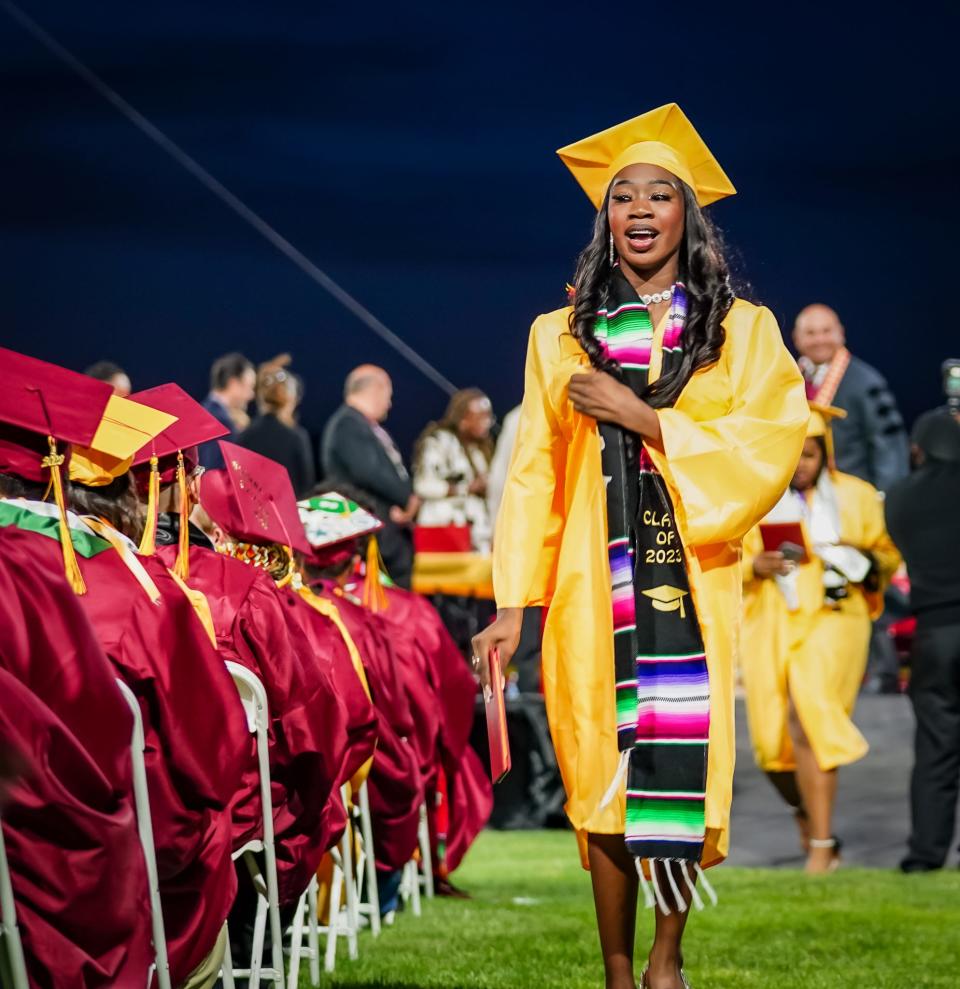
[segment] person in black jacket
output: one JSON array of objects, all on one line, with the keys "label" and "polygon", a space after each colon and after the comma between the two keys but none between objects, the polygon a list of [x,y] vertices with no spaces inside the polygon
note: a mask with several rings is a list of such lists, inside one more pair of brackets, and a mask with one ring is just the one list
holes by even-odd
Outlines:
[{"label": "person in black jacket", "polygon": [[913,436],[916,471],[890,488],[885,504],[887,526],[906,563],[911,585],[910,600],[918,622],[912,647],[910,694],[916,718],[915,761],[911,784],[912,825],[907,854],[900,866],[904,872],[930,871],[944,866],[954,833],[960,782],[960,517],[960,424],[948,411],[940,410],[924,414],[916,423]]},{"label": "person in black jacket", "polygon": [[362,493],[375,514],[386,523],[378,536],[381,552],[388,574],[400,587],[409,588],[413,561],[412,524],[421,503],[413,493],[411,480],[400,453],[391,437],[381,424],[386,419],[392,404],[392,384],[388,374],[382,368],[363,364],[348,375],[344,388],[344,402],[325,425],[321,443],[321,462],[326,486],[335,489],[338,482],[346,483]]},{"label": "person in black jacket", "polygon": [[259,366],[257,380],[257,402],[260,414],[236,440],[239,445],[276,461],[287,469],[297,498],[304,497],[314,486],[316,478],[311,444],[308,432],[296,421],[296,411],[302,399],[303,391],[301,379],[289,370],[290,354],[283,354]]}]

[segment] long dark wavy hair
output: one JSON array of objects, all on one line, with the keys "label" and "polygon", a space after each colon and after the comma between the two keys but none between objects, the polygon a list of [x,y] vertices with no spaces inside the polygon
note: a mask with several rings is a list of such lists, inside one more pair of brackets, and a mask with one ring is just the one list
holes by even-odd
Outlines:
[{"label": "long dark wavy hair", "polygon": [[71,481],[69,498],[71,507],[75,512],[102,518],[134,542],[139,543],[143,535],[144,519],[136,487],[131,473],[127,472],[104,486],[91,487]]},{"label": "long dark wavy hair", "polygon": [[[692,374],[718,361],[725,338],[722,322],[735,299],[721,235],[703,212],[689,186],[678,180],[682,190],[685,209],[685,228],[679,252],[679,280],[686,286],[688,297],[688,315],[683,335],[684,347],[682,360],[674,371],[664,375],[648,387],[644,398],[654,409],[673,405]],[[620,376],[619,364],[605,357],[593,331],[597,311],[606,303],[606,289],[612,270],[609,254],[610,229],[607,212],[609,189],[595,221],[592,239],[579,256],[574,281],[575,296],[570,321],[571,334],[580,342],[595,368]]]}]

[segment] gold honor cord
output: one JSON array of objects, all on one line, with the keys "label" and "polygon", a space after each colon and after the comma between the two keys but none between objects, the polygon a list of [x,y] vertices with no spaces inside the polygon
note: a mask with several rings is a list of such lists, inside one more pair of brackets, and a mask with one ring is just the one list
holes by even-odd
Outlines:
[{"label": "gold honor cord", "polygon": [[0,0],[4,9],[13,20],[81,78],[151,140],[314,281],[446,394],[451,395],[457,390],[455,385],[369,311],[366,307],[315,264],[177,144],[101,79],[20,8],[9,0]]}]

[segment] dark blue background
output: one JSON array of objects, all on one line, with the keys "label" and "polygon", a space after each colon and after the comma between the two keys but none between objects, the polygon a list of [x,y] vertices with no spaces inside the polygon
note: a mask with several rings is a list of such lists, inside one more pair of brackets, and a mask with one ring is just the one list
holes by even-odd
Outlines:
[{"label": "dark blue background", "polygon": [[[955,312],[958,138],[955,4],[925,4],[887,14],[867,5],[697,5],[257,3],[170,0],[154,5],[23,0],[24,9],[458,385],[478,384],[490,393],[500,414],[519,399],[527,326],[536,314],[563,304],[563,287],[592,221],[591,206],[553,153],[555,148],[667,101],[682,104],[741,192],[712,209],[758,299],[771,307],[785,327],[807,301],[827,301],[842,314],[852,349],[887,374],[909,419],[939,400],[939,361],[960,354]],[[212,357],[238,348],[257,361],[289,349],[308,386],[302,419],[314,432],[337,403],[344,373],[363,360],[382,362],[396,379],[394,430],[406,446],[426,419],[440,414],[446,399],[0,12],[3,162],[0,214],[2,332],[4,344],[73,367],[107,356],[127,367],[137,389],[174,378],[200,397]]]}]

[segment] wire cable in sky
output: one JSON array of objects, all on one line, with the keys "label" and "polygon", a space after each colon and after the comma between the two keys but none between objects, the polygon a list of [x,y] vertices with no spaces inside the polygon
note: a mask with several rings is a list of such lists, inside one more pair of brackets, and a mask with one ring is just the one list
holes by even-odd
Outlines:
[{"label": "wire cable in sky", "polygon": [[456,386],[374,315],[361,303],[307,257],[258,214],[227,188],[192,157],[101,79],[12,1],[2,0],[3,7],[12,19],[112,105],[143,133],[306,274],[310,278],[449,396],[456,391]]}]

